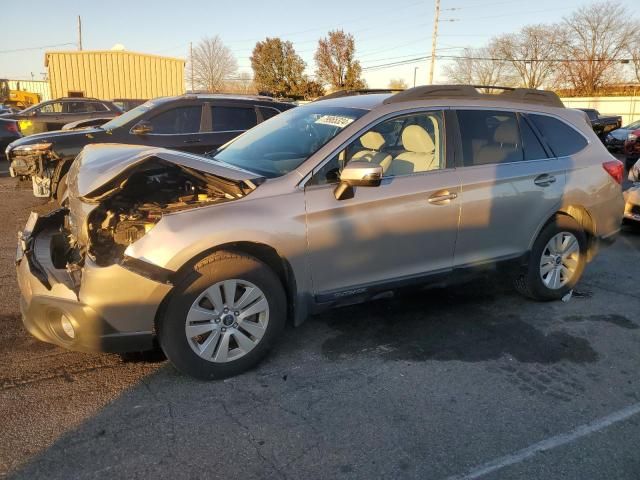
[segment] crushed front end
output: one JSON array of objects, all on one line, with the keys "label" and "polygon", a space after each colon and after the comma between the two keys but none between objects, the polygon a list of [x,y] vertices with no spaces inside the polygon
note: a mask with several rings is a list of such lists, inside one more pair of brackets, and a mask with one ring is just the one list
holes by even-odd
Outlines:
[{"label": "crushed front end", "polygon": [[129,168],[122,169],[90,192],[81,192],[87,178],[80,178],[83,160],[82,153],[69,172],[69,208],[60,209],[41,217],[33,212],[19,238],[16,261],[23,321],[28,331],[38,339],[73,350],[113,352],[140,351],[152,348],[156,315],[160,305],[172,288],[173,272],[139,258],[128,257],[125,253],[126,248],[144,236],[166,215],[193,208],[200,208],[240,198],[256,187],[250,182],[237,182],[168,161],[153,155],[141,159]]},{"label": "crushed front end", "polygon": [[10,166],[9,170],[12,177],[31,177],[34,196],[39,197],[50,197],[52,194],[52,189],[57,178],[57,168],[60,163],[59,158],[51,148],[51,143],[36,143],[7,149],[7,158],[10,162]]}]

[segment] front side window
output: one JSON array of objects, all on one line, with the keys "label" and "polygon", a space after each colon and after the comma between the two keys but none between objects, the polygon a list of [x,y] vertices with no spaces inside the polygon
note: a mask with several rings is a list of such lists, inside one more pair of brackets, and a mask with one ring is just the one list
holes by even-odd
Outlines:
[{"label": "front side window", "polygon": [[198,133],[200,129],[201,112],[202,110],[200,106],[185,106],[171,109],[158,114],[150,119],[153,134],[179,134]]},{"label": "front side window", "polygon": [[318,170],[310,181],[309,185],[320,185],[339,182],[339,173],[349,161],[364,161],[381,165],[384,177],[402,176],[445,168],[443,124],[442,111],[434,112],[423,112],[395,117],[378,124],[360,136]]},{"label": "front side window", "polygon": [[155,106],[152,102],[147,102],[134,108],[118,116],[101,126],[105,130],[112,130],[123,126],[129,123],[129,122],[140,121],[145,114]]},{"label": "front side window", "polygon": [[586,147],[588,142],[583,136],[574,129],[565,123],[555,118],[546,115],[529,114],[528,117],[535,125],[542,135],[553,152],[558,157],[562,157],[574,154]]},{"label": "front side window", "polygon": [[463,155],[464,166],[472,166],[516,162],[524,159],[516,113],[510,112],[483,110],[459,110],[457,112]]},{"label": "front side window", "polygon": [[47,114],[53,114],[62,113],[63,111],[63,107],[62,103],[58,102],[54,102],[42,106],[38,111],[38,113]]},{"label": "front side window", "polygon": [[212,106],[213,131],[240,131],[247,130],[253,127],[257,124],[255,109],[250,107],[238,107]]},{"label": "front side window", "polygon": [[367,112],[366,110],[351,108],[322,106],[322,101],[288,110],[274,117],[267,122],[263,122],[225,145],[215,152],[214,159],[272,178],[281,176],[293,171],[345,128]]}]

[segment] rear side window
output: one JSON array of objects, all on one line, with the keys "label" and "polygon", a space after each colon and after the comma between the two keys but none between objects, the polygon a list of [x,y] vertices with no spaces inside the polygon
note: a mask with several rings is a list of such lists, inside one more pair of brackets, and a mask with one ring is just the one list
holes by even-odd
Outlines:
[{"label": "rear side window", "polygon": [[104,104],[97,102],[92,102],[91,104],[91,108],[96,112],[106,112],[109,110],[108,109]]},{"label": "rear side window", "polygon": [[556,157],[561,157],[571,155],[576,153],[586,147],[588,142],[584,137],[575,130],[560,120],[544,115],[529,114],[528,116],[540,132]]},{"label": "rear side window", "polygon": [[260,112],[262,116],[265,121],[279,114],[280,112],[272,108],[260,107],[259,108]]},{"label": "rear side window", "polygon": [[181,134],[196,133],[200,131],[201,110],[201,106],[187,106],[172,109],[161,113],[151,118],[150,122],[153,128],[152,134]]},{"label": "rear side window", "polygon": [[238,107],[212,106],[213,131],[230,131],[247,130],[253,127],[257,124],[257,120],[254,108],[248,107]]},{"label": "rear side window", "polygon": [[523,160],[523,153],[516,114],[511,112],[484,110],[457,110],[463,154],[464,166],[473,166],[489,164],[517,162]]},{"label": "rear side window", "polygon": [[520,130],[523,144],[524,156],[524,160],[529,160],[546,159],[548,156],[543,146],[537,136],[534,132],[526,118],[520,115],[519,120]]}]

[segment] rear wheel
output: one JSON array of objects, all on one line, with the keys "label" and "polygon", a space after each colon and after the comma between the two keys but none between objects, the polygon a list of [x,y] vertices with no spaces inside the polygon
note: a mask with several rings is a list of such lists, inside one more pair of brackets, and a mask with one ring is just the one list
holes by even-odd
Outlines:
[{"label": "rear wheel", "polygon": [[526,271],[519,276],[515,282],[516,289],[525,295],[538,300],[555,300],[561,298],[574,288],[582,274],[586,263],[587,251],[587,241],[585,233],[577,222],[573,218],[563,215],[559,215],[543,228],[535,242],[531,251]]},{"label": "rear wheel", "polygon": [[248,255],[225,252],[219,252],[199,263],[177,286],[158,325],[158,338],[164,352],[177,369],[194,377],[205,380],[224,378],[241,373],[257,364],[268,352],[284,326],[286,318],[286,302],[284,290],[278,277],[267,265]]}]

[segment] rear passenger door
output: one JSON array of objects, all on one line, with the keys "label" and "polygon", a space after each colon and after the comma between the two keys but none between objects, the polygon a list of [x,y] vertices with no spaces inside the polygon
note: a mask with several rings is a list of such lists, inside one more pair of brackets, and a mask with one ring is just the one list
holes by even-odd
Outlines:
[{"label": "rear passenger door", "polygon": [[202,135],[202,153],[214,150],[258,124],[256,108],[251,104],[242,105],[220,102],[207,103],[208,114],[210,119],[206,129]]},{"label": "rear passenger door", "polygon": [[566,158],[556,158],[540,137],[536,128],[526,116],[512,111],[477,109],[461,109],[457,112],[460,151],[458,169],[462,185],[460,226],[454,256],[454,266],[468,266],[515,258],[527,252],[541,224],[556,211],[561,203],[565,182],[565,172],[569,164]]}]

